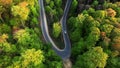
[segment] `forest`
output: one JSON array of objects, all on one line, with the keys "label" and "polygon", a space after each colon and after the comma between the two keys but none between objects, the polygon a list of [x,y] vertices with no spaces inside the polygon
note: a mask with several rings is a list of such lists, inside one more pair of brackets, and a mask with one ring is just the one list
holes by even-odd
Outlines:
[{"label": "forest", "polygon": [[[66,23],[67,27],[67,30],[70,38],[71,46],[71,54],[70,59],[72,63],[72,68],[120,68],[120,1],[118,0],[72,0],[71,6],[68,14]],[[40,13],[40,6],[38,2],[38,0],[0,0],[0,68],[64,68],[62,59],[55,52],[52,48],[51,44],[45,42],[44,37],[43,37],[40,25]],[[61,24],[59,23],[60,19],[64,12],[64,10],[67,0],[43,0],[49,28],[49,32],[51,36],[62,50],[64,44],[62,36],[62,33]]]}]

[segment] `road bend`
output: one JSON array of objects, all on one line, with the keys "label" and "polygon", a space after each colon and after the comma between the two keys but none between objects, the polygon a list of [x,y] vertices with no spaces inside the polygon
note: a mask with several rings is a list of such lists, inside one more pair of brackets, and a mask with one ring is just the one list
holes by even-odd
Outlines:
[{"label": "road bend", "polygon": [[59,49],[54,42],[51,37],[49,33],[47,21],[45,12],[43,0],[39,0],[40,8],[40,24],[42,32],[43,35],[45,40],[47,43],[51,43],[54,51],[66,62],[66,59],[68,61],[71,54],[71,45],[67,30],[66,21],[69,10],[72,0],[67,0],[66,6],[65,7],[63,16],[61,18],[60,22],[62,29],[62,33],[64,41],[65,47],[64,49]]}]

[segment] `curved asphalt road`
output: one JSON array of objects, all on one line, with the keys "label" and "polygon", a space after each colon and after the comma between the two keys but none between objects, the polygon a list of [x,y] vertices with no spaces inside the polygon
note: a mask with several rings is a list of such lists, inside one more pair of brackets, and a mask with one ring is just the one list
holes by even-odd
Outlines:
[{"label": "curved asphalt road", "polygon": [[54,42],[50,36],[49,33],[47,21],[44,7],[43,0],[39,0],[40,8],[40,19],[42,32],[45,39],[47,43],[51,43],[53,47],[53,48],[58,55],[64,60],[69,59],[69,58],[71,54],[71,46],[69,37],[67,31],[66,24],[66,20],[69,10],[72,0],[67,0],[66,7],[65,5],[64,13],[60,21],[62,28],[62,32],[65,46],[65,48],[61,50],[62,49],[57,48],[56,44]]}]

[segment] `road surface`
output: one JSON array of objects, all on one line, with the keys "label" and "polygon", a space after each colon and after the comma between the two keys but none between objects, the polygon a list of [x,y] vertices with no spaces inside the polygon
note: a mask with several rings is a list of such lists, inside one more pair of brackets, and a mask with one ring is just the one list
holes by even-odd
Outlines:
[{"label": "road surface", "polygon": [[71,45],[69,37],[67,32],[66,21],[69,10],[72,0],[67,0],[66,6],[65,7],[63,16],[61,18],[60,23],[62,27],[62,33],[64,41],[65,47],[64,49],[59,49],[54,42],[51,37],[49,33],[47,21],[44,7],[43,0],[39,0],[40,8],[40,22],[42,33],[46,42],[49,43],[51,43],[54,50],[63,60],[69,59],[69,58],[71,54]]}]

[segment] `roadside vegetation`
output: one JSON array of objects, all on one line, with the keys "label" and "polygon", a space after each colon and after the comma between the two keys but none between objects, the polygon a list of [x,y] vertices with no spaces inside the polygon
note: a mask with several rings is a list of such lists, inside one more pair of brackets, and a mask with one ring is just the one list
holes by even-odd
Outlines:
[{"label": "roadside vegetation", "polygon": [[[70,60],[72,61],[73,67],[71,68],[120,68],[120,2],[116,0],[109,0],[111,1],[103,0],[73,0],[69,13],[67,21],[67,28],[70,39],[72,46],[71,45],[72,48]],[[43,38],[41,31],[39,17],[39,7],[38,0],[0,0],[0,68],[63,68],[63,64],[61,58],[51,49],[51,45],[50,44],[46,44]],[[66,0],[44,0],[46,13],[50,30],[51,36],[55,39],[62,39],[61,32],[61,26],[59,22],[64,10]]]}]

